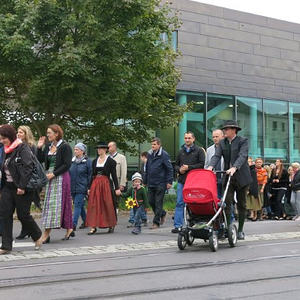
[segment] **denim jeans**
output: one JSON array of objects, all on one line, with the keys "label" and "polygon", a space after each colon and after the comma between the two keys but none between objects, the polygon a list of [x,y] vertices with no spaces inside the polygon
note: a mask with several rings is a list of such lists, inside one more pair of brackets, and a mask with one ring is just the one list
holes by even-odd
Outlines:
[{"label": "denim jeans", "polygon": [[72,196],[74,203],[73,223],[73,226],[76,227],[78,222],[79,216],[81,215],[82,220],[85,224],[86,218],[86,214],[84,206],[85,201],[85,194],[72,194]]},{"label": "denim jeans", "polygon": [[[129,222],[133,224],[134,223],[135,215],[134,208],[131,208],[130,211],[129,218]],[[142,221],[146,222],[147,220],[147,213],[144,208],[143,208],[141,212],[141,217]]]},{"label": "denim jeans", "polygon": [[179,228],[183,226],[184,212],[184,211],[183,192],[182,194],[184,185],[183,184],[178,182],[177,187],[177,199],[175,211],[174,220],[174,226],[175,228]]},{"label": "denim jeans", "polygon": [[167,214],[166,213],[163,209],[163,201],[165,193],[165,188],[161,187],[162,186],[159,186],[155,187],[149,187],[148,190],[148,196],[149,204],[150,204],[155,215],[153,219],[153,224],[155,224],[159,226],[161,221],[161,217],[165,216]]},{"label": "denim jeans", "polygon": [[133,208],[134,214],[134,226],[139,228],[140,230],[141,226],[143,212],[145,212],[144,206],[142,205],[138,206],[140,207],[135,207]]}]

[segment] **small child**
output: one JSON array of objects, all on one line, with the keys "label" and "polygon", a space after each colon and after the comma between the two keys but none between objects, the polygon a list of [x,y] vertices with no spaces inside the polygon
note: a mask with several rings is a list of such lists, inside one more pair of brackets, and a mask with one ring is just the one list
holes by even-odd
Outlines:
[{"label": "small child", "polygon": [[134,214],[134,229],[132,230],[132,234],[137,234],[141,233],[141,230],[142,216],[145,210],[148,206],[147,195],[146,189],[142,186],[142,177],[140,173],[137,172],[133,174],[132,179],[133,186],[131,188],[130,187],[126,193],[122,193],[122,197],[125,198],[132,197],[135,201],[136,199],[137,205],[133,207]]}]

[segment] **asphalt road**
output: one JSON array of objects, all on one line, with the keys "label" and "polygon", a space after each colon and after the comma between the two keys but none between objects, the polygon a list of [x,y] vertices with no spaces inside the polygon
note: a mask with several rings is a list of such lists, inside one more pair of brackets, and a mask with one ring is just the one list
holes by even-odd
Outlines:
[{"label": "asphalt road", "polygon": [[[207,244],[197,239],[194,244],[183,251],[179,250],[176,243],[177,235],[171,233],[171,219],[161,228],[155,231],[145,228],[140,236],[133,236],[126,227],[127,217],[121,217],[115,233],[107,234],[104,230],[91,237],[86,234],[88,230],[78,230],[75,238],[68,241],[60,241],[64,234],[63,230],[53,231],[51,243],[45,246],[39,251],[32,251],[32,243],[28,240],[16,243],[12,254],[0,257],[0,299],[144,299],[170,298],[175,299],[300,299],[300,224],[293,221],[277,221],[247,222],[245,226],[246,240],[239,242],[235,248],[230,248],[227,242],[220,243],[219,250],[213,254]],[[19,225],[16,221],[15,233],[19,232]]]}]

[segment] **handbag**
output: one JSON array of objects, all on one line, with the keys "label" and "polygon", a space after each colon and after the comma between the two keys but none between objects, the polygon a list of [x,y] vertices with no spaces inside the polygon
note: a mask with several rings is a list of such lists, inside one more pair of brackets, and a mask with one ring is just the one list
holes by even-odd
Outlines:
[{"label": "handbag", "polygon": [[31,177],[26,187],[26,189],[31,190],[40,190],[47,184],[48,180],[43,167],[34,154],[32,154],[32,158],[34,165]]}]

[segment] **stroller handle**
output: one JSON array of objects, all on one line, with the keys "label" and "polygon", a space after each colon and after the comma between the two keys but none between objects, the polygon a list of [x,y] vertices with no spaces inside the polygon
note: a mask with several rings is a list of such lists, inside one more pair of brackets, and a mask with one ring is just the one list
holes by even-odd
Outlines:
[{"label": "stroller handle", "polygon": [[[205,225],[208,227],[212,224],[212,223],[219,215],[222,212],[223,206],[225,202],[225,198],[226,198],[230,183],[231,179],[232,176],[229,173],[228,179],[223,196],[221,200],[220,206],[218,210],[211,220]],[[226,171],[219,171],[221,172],[225,172],[226,174]],[[227,222],[226,225],[227,227]],[[225,221],[226,223],[226,220]]]}]

